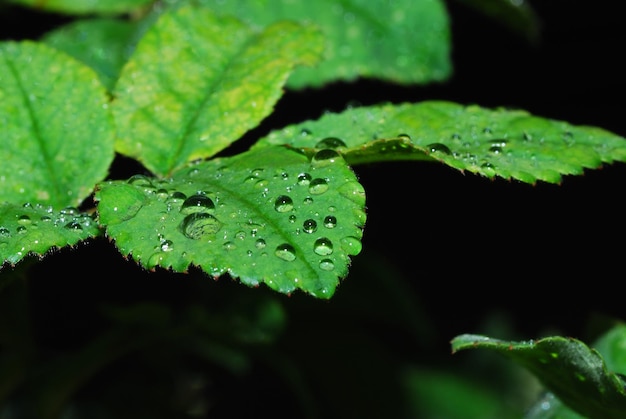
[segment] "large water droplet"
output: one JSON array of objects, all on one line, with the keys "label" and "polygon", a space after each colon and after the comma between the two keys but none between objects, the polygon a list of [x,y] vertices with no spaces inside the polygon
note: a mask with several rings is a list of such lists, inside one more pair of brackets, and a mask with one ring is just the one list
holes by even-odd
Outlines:
[{"label": "large water droplet", "polygon": [[327,191],[329,186],[326,180],[321,178],[316,178],[312,180],[311,181],[309,187],[309,192],[312,194],[321,194]]},{"label": "large water droplet", "polygon": [[187,214],[210,211],[215,209],[215,206],[212,200],[207,196],[203,194],[194,194],[186,199],[182,204],[180,209],[180,213]]},{"label": "large water droplet", "polygon": [[308,219],[303,222],[303,230],[307,233],[312,233],[316,231],[317,229],[317,222],[312,219]]},{"label": "large water droplet", "polygon": [[277,247],[275,251],[275,255],[281,259],[285,260],[286,261],[292,261],[296,259],[296,253],[294,247],[289,244],[285,243],[278,246]]},{"label": "large water droplet", "polygon": [[324,270],[325,271],[330,271],[334,269],[335,267],[334,262],[330,259],[322,259],[319,264],[320,269]]},{"label": "large water droplet", "polygon": [[312,178],[312,176],[308,173],[300,173],[297,178],[297,181],[298,185],[304,186],[308,186]]},{"label": "large water droplet", "polygon": [[314,244],[314,252],[319,255],[326,256],[332,254],[333,250],[333,245],[330,239],[323,237],[318,239],[317,239]]},{"label": "large water droplet", "polygon": [[317,168],[323,167],[333,163],[341,157],[338,152],[332,149],[322,149],[314,154],[311,161],[312,167]]},{"label": "large water droplet", "polygon": [[284,195],[280,195],[275,201],[274,206],[275,210],[282,213],[290,211],[294,208],[292,199],[288,196]]},{"label": "large water droplet", "polygon": [[449,148],[449,147],[444,144],[440,143],[432,143],[426,146],[427,150],[431,153],[439,153],[447,155],[451,155],[452,154],[450,149]]},{"label": "large water droplet", "polygon": [[326,137],[318,142],[315,146],[315,148],[322,149],[335,149],[343,147],[347,147],[347,146],[344,141],[339,138],[335,137]]},{"label": "large water droplet", "polygon": [[337,220],[335,216],[329,215],[324,218],[324,226],[327,228],[333,228],[336,226],[337,222]]},{"label": "large water droplet", "polygon": [[184,235],[189,238],[194,240],[205,238],[212,239],[222,226],[221,222],[211,214],[200,212],[195,212],[186,216],[181,223],[180,228]]}]

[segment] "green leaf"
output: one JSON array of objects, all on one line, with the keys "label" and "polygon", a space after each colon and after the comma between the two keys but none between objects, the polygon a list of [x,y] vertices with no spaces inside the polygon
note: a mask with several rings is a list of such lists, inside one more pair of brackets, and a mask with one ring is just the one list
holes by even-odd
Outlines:
[{"label": "green leaf", "polygon": [[623,418],[626,407],[626,393],[624,389],[624,381],[616,374],[608,371],[602,357],[597,350],[590,348],[577,339],[560,337],[547,337],[535,341],[521,342],[504,341],[483,336],[467,334],[455,337],[451,342],[453,353],[466,349],[483,348],[493,350],[511,359],[531,372],[552,392],[565,404],[584,416],[611,419]]},{"label": "green leaf", "polygon": [[255,32],[235,18],[215,15],[207,9],[187,6],[164,13],[139,42],[133,55],[124,68],[114,91],[115,99],[113,108],[118,126],[118,139],[116,150],[140,161],[156,175],[170,175],[191,161],[212,156],[225,148],[268,115],[281,94],[286,79],[295,65],[314,63],[321,54],[322,38],[316,29],[286,21],[277,23],[260,32]]},{"label": "green leaf", "polygon": [[224,13],[231,13],[257,26],[264,26],[283,19],[312,23],[320,27],[328,41],[323,62],[312,68],[299,67],[289,79],[288,86],[296,89],[313,86],[319,86],[337,80],[351,81],[360,77],[377,78],[400,83],[426,83],[445,80],[451,75],[450,44],[450,28],[444,2],[439,0],[407,0],[390,2],[381,0],[347,0],[339,2],[331,0],[308,1],[304,0],[261,1],[241,0],[237,1],[201,0],[202,4]]},{"label": "green leaf", "polygon": [[184,272],[193,264],[215,278],[226,273],[252,287],[263,283],[284,294],[300,289],[317,297],[330,299],[340,279],[347,275],[351,256],[360,253],[362,232],[366,217],[364,191],[352,171],[338,154],[326,149],[310,158],[292,149],[281,147],[269,147],[261,150],[246,152],[230,158],[218,158],[191,166],[168,179],[159,180],[137,175],[127,181],[111,181],[101,184],[95,194],[100,221],[122,254],[129,255],[144,267],[152,269],[158,266]]},{"label": "green leaf", "polygon": [[132,50],[133,46],[132,42],[136,24],[130,22],[112,18],[92,18],[90,19],[78,20],[62,26],[44,35],[41,41],[73,56],[95,70],[103,84],[108,90],[112,90],[121,70]]},{"label": "green leaf", "polygon": [[107,176],[109,167],[114,157],[114,127],[105,90],[92,70],[65,54],[45,45],[29,41],[0,43],[0,143],[0,162],[0,200],[21,204],[26,202],[50,205],[57,209],[77,206],[90,195],[96,184]]},{"label": "green leaf", "polygon": [[28,7],[54,12],[70,14],[118,14],[131,12],[150,4],[155,0],[107,0],[105,1],[91,0],[7,0],[13,3],[22,5]]},{"label": "green leaf", "polygon": [[89,214],[79,212],[76,208],[68,207],[61,210],[55,210],[51,207],[38,204],[17,205],[5,202],[0,204],[0,258],[4,263],[15,264],[28,255],[42,256],[51,249],[74,245],[89,238],[101,235],[98,225]]},{"label": "green leaf", "polygon": [[336,147],[350,164],[400,160],[437,160],[462,171],[467,171],[492,178],[496,176],[532,183],[538,180],[554,183],[562,181],[562,175],[581,174],[585,168],[599,168],[603,163],[626,162],[626,142],[624,138],[597,127],[577,126],[561,121],[534,116],[523,110],[489,109],[473,105],[468,106],[444,101],[425,101],[420,103],[390,104],[349,109],[341,113],[329,113],[317,120],[291,125],[281,130],[274,131],[254,145],[252,149],[268,145],[285,144],[300,148]]}]

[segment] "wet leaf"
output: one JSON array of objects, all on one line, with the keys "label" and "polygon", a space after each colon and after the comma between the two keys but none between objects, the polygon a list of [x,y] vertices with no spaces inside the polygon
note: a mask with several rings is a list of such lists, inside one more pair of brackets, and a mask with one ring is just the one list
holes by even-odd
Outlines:
[{"label": "wet leaf", "polygon": [[295,65],[315,63],[322,51],[323,41],[321,35],[315,28],[285,21],[276,23],[260,32],[255,31],[233,17],[219,16],[202,7],[186,6],[163,13],[139,42],[132,56],[124,68],[115,88],[113,109],[118,127],[117,151],[140,161],[156,175],[170,175],[193,160],[210,157],[225,148],[267,116],[282,93],[283,85]]},{"label": "wet leaf", "polygon": [[100,229],[92,216],[80,212],[75,208],[71,207],[55,210],[51,207],[35,204],[18,205],[5,202],[0,204],[0,258],[4,263],[0,268],[16,264],[28,255],[42,256],[52,249],[74,245],[89,238],[101,235]]},{"label": "wet leaf", "polygon": [[238,1],[200,0],[202,4],[222,13],[231,13],[254,25],[263,26],[282,20],[289,20],[313,23],[321,28],[328,42],[324,52],[324,60],[313,68],[299,67],[289,79],[288,86],[297,89],[305,87],[318,86],[337,80],[351,81],[360,77],[377,78],[400,83],[427,83],[446,80],[452,72],[450,56],[450,28],[444,2],[437,0],[407,0],[390,2],[379,0],[353,0],[337,2],[331,0],[309,1],[304,0],[258,1],[242,0]]},{"label": "wet leaf", "polygon": [[331,298],[340,279],[347,275],[350,257],[360,252],[362,231],[366,219],[364,190],[342,158],[331,150],[324,150],[310,158],[295,150],[283,147],[269,147],[227,158],[218,158],[191,166],[164,180],[137,175],[127,181],[111,181],[101,184],[96,194],[100,222],[121,253],[128,255],[148,269],[161,267],[184,273],[193,264],[215,278],[226,273],[251,287],[263,283],[282,293],[291,293],[298,288],[319,298]]},{"label": "wet leaf", "polygon": [[105,90],[92,70],[69,56],[45,45],[29,41],[0,43],[0,145],[0,200],[21,204],[26,202],[50,205],[55,208],[80,205],[92,192],[96,183],[104,179],[114,158],[114,127]]},{"label": "wet leaf", "polygon": [[484,348],[495,351],[509,358],[530,371],[553,393],[565,404],[586,417],[622,418],[626,409],[626,393],[624,389],[624,381],[613,371],[609,371],[600,353],[577,339],[561,337],[547,337],[535,341],[521,342],[506,341],[478,335],[459,335],[451,341],[453,353],[468,349]]},{"label": "wet leaf", "polygon": [[421,103],[390,104],[349,109],[340,113],[328,113],[317,120],[295,124],[273,132],[255,144],[253,148],[262,147],[269,144],[286,144],[301,148],[318,148],[334,138],[341,141],[337,149],[350,164],[400,160],[436,160],[455,168],[492,178],[496,176],[533,183],[538,180],[553,183],[561,182],[563,175],[582,174],[585,168],[598,168],[603,164],[626,160],[626,142],[624,138],[597,127],[574,125],[565,122],[532,115],[522,110],[492,109],[441,101],[426,101]]}]

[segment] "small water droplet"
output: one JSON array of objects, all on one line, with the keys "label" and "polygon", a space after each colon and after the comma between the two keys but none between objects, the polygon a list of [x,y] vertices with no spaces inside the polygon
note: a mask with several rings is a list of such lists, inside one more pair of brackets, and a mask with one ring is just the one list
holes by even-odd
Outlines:
[{"label": "small water droplet", "polygon": [[322,149],[332,149],[343,148],[347,147],[347,146],[344,141],[339,138],[335,137],[326,137],[318,142],[315,146],[315,148]]},{"label": "small water droplet", "polygon": [[303,204],[308,205],[312,204],[314,201],[312,197],[308,196],[304,198],[303,203]]},{"label": "small water droplet", "polygon": [[294,222],[298,219],[297,218],[294,214],[290,215],[288,219],[290,223],[296,223]]},{"label": "small water droplet", "polygon": [[308,186],[312,178],[312,176],[308,173],[300,173],[297,178],[297,184],[303,186]]},{"label": "small water droplet", "polygon": [[308,129],[304,128],[302,128],[300,132],[300,135],[304,137],[308,136],[312,134],[312,131]]},{"label": "small water droplet", "polygon": [[292,261],[296,259],[296,253],[294,247],[289,244],[285,243],[278,246],[277,247],[275,251],[275,255],[281,259],[285,260],[286,261]]},{"label": "small water droplet", "polygon": [[317,229],[317,222],[312,219],[308,219],[303,222],[303,230],[307,233],[312,233],[316,231]]},{"label": "small water droplet", "polygon": [[411,136],[405,133],[401,133],[397,135],[397,138],[403,141],[407,142],[411,142]]},{"label": "small water droplet", "polygon": [[16,230],[18,234],[25,234],[27,232],[27,228],[26,227],[21,225],[22,226],[18,226]]},{"label": "small water droplet", "polygon": [[175,192],[170,193],[169,197],[166,199],[166,203],[171,205],[175,205],[180,204],[188,197],[183,193],[178,191],[173,191]]},{"label": "small water droplet", "polygon": [[70,230],[80,231],[84,229],[83,228],[80,223],[79,223],[76,221],[70,221],[72,222],[68,222],[64,227]]},{"label": "small water droplet", "polygon": [[232,242],[230,241],[228,241],[223,244],[224,249],[228,251],[231,251],[236,249],[236,245]]},{"label": "small water droplet", "polygon": [[329,215],[324,218],[324,226],[327,228],[333,228],[336,226],[337,222],[337,220],[335,216]]},{"label": "small water droplet", "polygon": [[242,231],[240,231],[235,234],[235,238],[239,240],[244,240],[246,236],[246,233]]},{"label": "small water droplet", "polygon": [[333,245],[330,239],[326,238],[327,237],[324,237],[317,239],[314,244],[314,252],[319,255],[326,256],[332,254],[333,250]]},{"label": "small water droplet", "polygon": [[311,181],[309,187],[309,193],[314,194],[318,195],[323,193],[327,191],[329,186],[326,180],[321,178],[316,178],[312,180]]},{"label": "small water droplet", "polygon": [[264,239],[263,239],[260,238],[255,241],[255,247],[258,249],[262,249],[266,247],[266,243]]},{"label": "small water droplet", "polygon": [[167,190],[163,188],[161,188],[156,191],[156,195],[157,199],[162,200],[166,200],[169,196],[169,194]]},{"label": "small water droplet", "polygon": [[284,195],[280,195],[275,201],[274,206],[275,210],[282,213],[287,212],[292,210],[294,206],[293,203],[292,199],[288,196]]},{"label": "small water droplet", "polygon": [[182,204],[180,209],[180,213],[187,214],[210,211],[215,209],[215,206],[212,200],[207,196],[203,194],[196,193],[186,199]]},{"label": "small water droplet", "polygon": [[185,236],[191,239],[198,239],[205,238],[212,239],[222,226],[221,222],[211,214],[200,212],[195,212],[186,216],[181,223],[180,228]]},{"label": "small water droplet", "polygon": [[432,143],[426,146],[427,150],[431,153],[438,153],[447,155],[451,155],[452,154],[450,149],[449,148],[449,147],[444,144],[440,143]]},{"label": "small water droplet", "polygon": [[320,261],[319,268],[325,271],[332,271],[335,267],[334,262],[330,259],[323,259]]},{"label": "small water droplet", "polygon": [[68,216],[74,216],[78,214],[79,214],[79,210],[77,208],[73,207],[65,207],[59,211],[60,213],[60,214]]},{"label": "small water droplet", "polygon": [[170,240],[162,240],[160,244],[160,247],[161,251],[168,252],[173,250],[173,242]]},{"label": "small water droplet", "polygon": [[17,222],[22,225],[30,225],[32,222],[31,218],[27,215],[21,215],[20,217],[19,215]]},{"label": "small water droplet", "polygon": [[11,236],[10,230],[5,227],[0,227],[0,238],[10,238]]}]

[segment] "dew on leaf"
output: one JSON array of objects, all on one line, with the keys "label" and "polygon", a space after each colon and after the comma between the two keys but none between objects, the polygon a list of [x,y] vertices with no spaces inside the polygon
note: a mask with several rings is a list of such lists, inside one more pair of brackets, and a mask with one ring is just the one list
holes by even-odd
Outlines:
[{"label": "dew on leaf", "polygon": [[340,157],[339,153],[333,149],[326,148],[318,151],[313,156],[311,161],[312,167],[317,168],[323,167],[333,163]]},{"label": "dew on leaf", "polygon": [[76,221],[73,221],[69,222],[64,226],[66,229],[78,231],[83,230],[83,228],[80,223],[79,223]]},{"label": "dew on leaf", "polygon": [[308,196],[304,198],[303,203],[303,204],[308,205],[313,203],[314,201],[312,197]]},{"label": "dew on leaf", "polygon": [[318,195],[323,193],[327,191],[328,189],[328,184],[326,180],[321,178],[316,178],[312,180],[311,181],[309,185],[309,193],[314,194]]},{"label": "dew on leaf", "polygon": [[207,196],[203,194],[196,193],[186,199],[182,204],[180,209],[180,213],[187,214],[210,211],[215,209],[215,206],[212,200]]},{"label": "dew on leaf", "polygon": [[16,230],[18,234],[25,234],[27,232],[27,228],[24,226],[18,226]]},{"label": "dew on leaf", "polygon": [[312,131],[308,129],[304,128],[302,128],[300,132],[300,135],[304,137],[311,135],[312,135]]},{"label": "dew on leaf", "polygon": [[450,149],[449,148],[449,147],[444,144],[440,143],[432,143],[426,146],[427,150],[431,153],[438,153],[447,155],[451,155],[452,154]]},{"label": "dew on leaf", "polygon": [[156,197],[161,200],[166,200],[169,196],[169,194],[167,190],[163,188],[161,188],[156,191]]},{"label": "dew on leaf", "polygon": [[0,238],[10,238],[11,236],[10,230],[4,227],[0,227]]},{"label": "dew on leaf", "polygon": [[278,246],[277,247],[275,251],[275,255],[281,259],[287,261],[292,261],[296,259],[296,253],[294,247],[289,244],[285,243]]},{"label": "dew on leaf", "polygon": [[324,256],[325,256],[329,255],[333,253],[333,245],[330,239],[323,237],[318,239],[317,239],[314,244],[314,252],[319,255]]},{"label": "dew on leaf", "polygon": [[327,258],[321,260],[319,265],[320,269],[324,270],[325,271],[329,271],[333,270],[335,266],[332,260]]},{"label": "dew on leaf", "polygon": [[52,218],[50,216],[44,215],[40,217],[40,220],[43,222],[48,222],[52,221]]},{"label": "dew on leaf", "polygon": [[315,148],[322,149],[335,149],[345,147],[343,148],[347,147],[347,146],[344,141],[339,138],[335,137],[326,137],[318,142],[315,146]]},{"label": "dew on leaf", "polygon": [[266,247],[266,243],[264,239],[263,239],[260,238],[255,241],[255,247],[258,249],[262,249]]},{"label": "dew on leaf", "polygon": [[294,222],[298,219],[297,218],[296,216],[292,214],[293,215],[290,215],[288,219],[289,219],[289,222],[294,223],[296,223]]},{"label": "dew on leaf", "polygon": [[335,216],[329,215],[324,218],[324,226],[327,228],[333,228],[336,226],[337,222],[337,220]]},{"label": "dew on leaf", "polygon": [[403,141],[410,142],[411,140],[411,136],[405,133],[401,133],[397,135],[397,138]]},{"label": "dew on leaf", "polygon": [[166,200],[166,203],[169,204],[173,205],[177,204],[181,204],[187,197],[185,194],[179,191],[175,191],[171,193],[170,193]]},{"label": "dew on leaf", "polygon": [[244,240],[246,236],[246,233],[242,231],[240,231],[235,234],[235,238],[239,239],[240,240]]},{"label": "dew on leaf", "polygon": [[292,199],[288,196],[284,195],[280,195],[275,201],[274,206],[275,210],[282,213],[287,212],[292,210],[294,206],[293,203]]},{"label": "dew on leaf", "polygon": [[73,207],[66,207],[60,210],[60,214],[64,215],[68,215],[73,216],[78,214],[79,212],[79,210],[77,208]]},{"label": "dew on leaf", "polygon": [[357,238],[352,236],[348,236],[341,239],[341,246],[344,251],[349,255],[356,255],[360,253],[362,249],[362,245],[361,241]]},{"label": "dew on leaf", "polygon": [[303,230],[307,233],[312,233],[316,231],[317,229],[317,222],[312,219],[308,219],[303,222]]},{"label": "dew on leaf", "polygon": [[231,241],[228,241],[223,244],[223,248],[228,251],[231,251],[236,249],[236,245]]},{"label": "dew on leaf", "polygon": [[136,174],[129,178],[127,182],[130,184],[137,186],[147,187],[151,188],[153,186],[152,182],[150,178],[144,175],[138,174]]},{"label": "dew on leaf", "polygon": [[304,186],[308,186],[312,178],[312,176],[308,173],[300,173],[297,178],[297,181],[298,185]]},{"label": "dew on leaf", "polygon": [[173,242],[170,240],[163,240],[162,242],[161,240],[160,247],[161,251],[168,252],[173,250]]},{"label": "dew on leaf", "polygon": [[17,222],[22,225],[30,225],[32,222],[31,218],[27,215],[21,215],[20,217],[19,215]]},{"label": "dew on leaf", "polygon": [[189,238],[194,240],[205,238],[212,239],[221,228],[222,224],[219,220],[212,215],[204,212],[193,212],[185,217],[181,223],[180,228],[184,235]]}]

